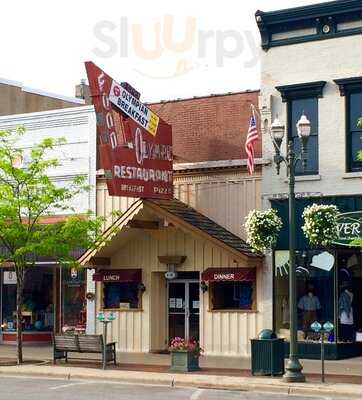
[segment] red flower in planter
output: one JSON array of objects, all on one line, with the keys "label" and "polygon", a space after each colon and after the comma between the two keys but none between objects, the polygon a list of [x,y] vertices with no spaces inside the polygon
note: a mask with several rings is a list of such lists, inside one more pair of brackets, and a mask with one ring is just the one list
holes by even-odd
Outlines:
[{"label": "red flower in planter", "polygon": [[171,344],[169,350],[172,351],[187,351],[199,356],[204,351],[200,346],[199,342],[195,340],[188,340],[188,341],[183,338],[179,337],[176,337],[171,340]]}]

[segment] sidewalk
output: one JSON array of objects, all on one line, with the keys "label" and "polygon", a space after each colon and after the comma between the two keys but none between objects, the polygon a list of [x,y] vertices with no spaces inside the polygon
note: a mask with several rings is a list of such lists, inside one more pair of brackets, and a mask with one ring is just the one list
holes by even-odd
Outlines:
[{"label": "sidewalk", "polygon": [[[201,356],[199,365],[203,368],[225,370],[250,371],[251,365],[250,358],[241,357]],[[124,364],[158,366],[163,366],[168,367],[170,364],[169,354],[139,353],[121,353],[117,352],[117,358],[118,362]],[[362,357],[344,360],[326,361],[326,375],[335,375],[361,377],[362,384]],[[38,345],[32,346],[26,345],[23,349],[25,360],[36,360],[47,361],[52,360],[52,347],[48,345]],[[301,360],[304,372],[308,374],[320,374],[321,364],[319,360]],[[1,364],[1,359],[16,359],[16,346],[12,345],[6,345],[0,344],[0,366]],[[73,353],[71,358],[78,359],[93,359],[97,356]]]},{"label": "sidewalk", "polygon": [[307,375],[307,382],[302,384],[293,384],[283,383],[280,378],[260,377],[252,377],[250,373],[249,360],[235,357],[201,357],[201,364],[202,370],[196,373],[169,373],[169,354],[131,354],[121,353],[117,355],[119,364],[115,367],[110,365],[104,372],[100,367],[100,362],[93,361],[90,356],[80,361],[79,355],[75,355],[67,365],[63,361],[54,367],[51,362],[51,349],[47,346],[26,347],[24,352],[26,364],[19,366],[14,365],[16,350],[14,346],[8,346],[0,345],[0,374],[7,375],[49,377],[64,379],[72,379],[112,381],[122,383],[148,384],[174,386],[189,386],[203,388],[225,389],[321,396],[331,396],[349,398],[362,398],[362,359],[356,359],[327,362],[327,376],[325,385],[320,383],[319,368],[319,361],[303,360],[304,370]]},{"label": "sidewalk", "polygon": [[182,374],[159,372],[129,371],[119,370],[105,370],[90,368],[62,366],[40,365],[24,365],[16,366],[0,367],[0,375],[11,376],[31,376],[53,378],[69,380],[108,381],[113,381],[118,383],[164,385],[174,387],[194,387],[212,389],[223,389],[245,391],[250,391],[300,395],[306,395],[335,397],[353,399],[362,399],[362,385],[351,384],[331,383],[322,385],[314,382],[295,384],[290,384],[281,382],[280,378],[267,378],[263,377],[257,378],[213,375],[196,373]]}]

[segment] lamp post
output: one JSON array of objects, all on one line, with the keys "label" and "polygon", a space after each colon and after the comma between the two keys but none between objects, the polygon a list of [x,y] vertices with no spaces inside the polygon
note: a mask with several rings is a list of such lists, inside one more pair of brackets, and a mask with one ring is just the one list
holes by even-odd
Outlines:
[{"label": "lamp post", "polygon": [[284,157],[281,153],[281,146],[285,132],[285,127],[282,125],[277,117],[271,125],[271,133],[275,150],[274,162],[275,162],[278,176],[280,172],[280,164],[285,163],[287,170],[289,189],[289,261],[290,259],[289,288],[290,318],[290,351],[289,358],[283,380],[287,382],[305,382],[305,377],[302,372],[302,367],[298,359],[297,344],[297,309],[296,286],[296,268],[295,245],[295,171],[297,162],[301,161],[304,170],[307,165],[307,145],[311,129],[310,123],[306,116],[303,114],[297,124],[298,137],[301,142],[301,152],[297,155],[293,148],[293,142],[289,141],[287,149],[287,153]]},{"label": "lamp post", "polygon": [[327,321],[323,326],[317,321],[316,321],[311,324],[311,327],[315,333],[320,333],[321,337],[321,341],[320,339],[321,345],[321,379],[322,383],[325,383],[325,355],[324,346],[325,338],[325,334],[328,333],[332,332],[334,328],[334,326],[331,322]]},{"label": "lamp post", "polygon": [[99,312],[96,317],[96,318],[99,322],[103,323],[103,363],[102,365],[103,369],[106,369],[107,359],[107,350],[106,352],[107,346],[107,325],[115,320],[115,315],[111,312],[107,314],[103,313],[104,312]]}]

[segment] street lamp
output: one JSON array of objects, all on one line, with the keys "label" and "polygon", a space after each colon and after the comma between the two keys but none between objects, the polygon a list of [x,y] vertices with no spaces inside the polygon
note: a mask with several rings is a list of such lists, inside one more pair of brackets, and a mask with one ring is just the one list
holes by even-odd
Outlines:
[{"label": "street lamp", "polygon": [[307,145],[311,130],[311,123],[303,113],[296,125],[299,138],[301,142],[301,152],[297,155],[293,148],[293,142],[289,140],[286,157],[281,154],[281,146],[285,132],[285,128],[281,123],[277,116],[271,126],[271,133],[275,150],[274,162],[275,162],[278,176],[280,172],[280,165],[284,162],[287,169],[289,188],[289,257],[290,263],[289,286],[290,314],[290,351],[289,358],[283,380],[287,382],[305,382],[305,377],[302,372],[302,367],[298,359],[297,344],[297,309],[296,286],[296,267],[295,244],[295,171],[297,162],[301,160],[304,171],[307,165]]}]

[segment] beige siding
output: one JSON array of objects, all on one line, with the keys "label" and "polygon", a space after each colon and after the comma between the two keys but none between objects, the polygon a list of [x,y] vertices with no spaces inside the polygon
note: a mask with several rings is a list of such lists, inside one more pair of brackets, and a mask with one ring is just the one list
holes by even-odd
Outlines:
[{"label": "beige siding", "polygon": [[104,179],[97,180],[96,201],[96,211],[98,216],[105,218],[103,226],[104,230],[110,226],[117,218],[117,216],[113,214],[115,211],[119,211],[124,212],[131,206],[136,199],[128,197],[123,197],[109,196],[107,188],[106,183]]},{"label": "beige siding", "polygon": [[[157,256],[170,255],[186,255],[187,259],[180,270],[201,272],[209,267],[246,266],[241,261],[215,245],[191,234],[169,226],[158,231],[148,232],[140,231],[134,239],[112,257],[112,268],[143,268],[143,280],[147,291],[143,294],[141,311],[118,311],[116,319],[109,333],[109,339],[116,340],[119,351],[140,352],[157,351],[167,347],[167,316],[166,307],[167,295],[164,274],[166,266],[159,263]],[[251,177],[241,172],[228,172],[223,171],[214,173],[174,175],[175,197],[188,204],[236,234],[243,236],[242,224],[247,213],[254,208],[260,208],[260,172]],[[263,305],[261,298],[261,285],[262,273],[260,268],[257,274],[257,313],[237,312],[209,312],[209,293],[200,294],[200,341],[207,354],[222,355],[249,355],[249,342],[263,326],[261,318]],[[99,180],[97,187],[97,214],[106,217],[104,228],[108,227],[117,217],[111,215],[112,211],[126,211],[135,200],[131,198],[110,197],[104,180]],[[98,311],[101,304],[101,285],[97,284],[97,303]],[[98,331],[102,328],[98,326]]]},{"label": "beige siding", "polygon": [[[200,271],[213,266],[245,266],[244,262],[229,253],[222,248],[191,234],[172,227],[168,227],[151,233],[140,231],[136,239],[131,240],[113,256],[111,260],[112,268],[143,268],[143,279],[146,289],[142,297],[142,311],[116,311],[116,320],[112,325],[108,340],[116,340],[119,351],[138,352],[145,352],[159,350],[167,346],[166,309],[166,282],[163,274],[166,270],[166,266],[158,262],[158,255],[186,255],[187,259],[179,271]],[[222,355],[249,355],[249,342],[261,328],[261,321],[260,317],[263,305],[260,299],[260,290],[261,268],[257,272],[258,279],[257,286],[257,312],[209,312],[208,291],[204,294],[200,293],[200,340],[206,354]],[[101,284],[98,284],[97,290],[98,296],[98,310],[101,303]]]},{"label": "beige siding", "polygon": [[[261,177],[260,172],[255,173],[252,177],[242,172],[219,172],[199,174],[174,175],[174,196],[220,224],[238,236],[244,237],[243,224],[246,216],[251,209],[261,209]],[[116,216],[111,216],[112,211],[119,210],[125,212],[136,199],[121,197],[112,197],[108,195],[106,185],[104,180],[99,180],[97,187],[97,214],[106,218],[105,228],[109,226],[116,218]]]},{"label": "beige siding", "polygon": [[187,175],[175,175],[174,180],[174,196],[199,211],[238,236],[244,237],[243,224],[246,216],[251,209],[261,209],[261,199],[260,194],[261,176],[259,172],[255,174],[251,177],[243,172],[224,172],[220,173],[215,173]]}]

